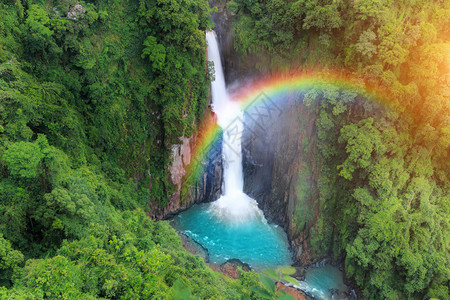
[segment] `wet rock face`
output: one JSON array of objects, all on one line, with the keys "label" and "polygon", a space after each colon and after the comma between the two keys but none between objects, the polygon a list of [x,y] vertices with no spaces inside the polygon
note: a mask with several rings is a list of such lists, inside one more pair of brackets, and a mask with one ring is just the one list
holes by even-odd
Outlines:
[{"label": "wet rock face", "polygon": [[[171,181],[175,186],[175,191],[169,198],[166,206],[161,207],[154,201],[150,203],[150,210],[148,214],[151,218],[158,219],[167,219],[182,211],[187,209],[196,203],[210,202],[218,199],[222,192],[223,163],[222,162],[222,140],[221,136],[213,145],[207,155],[200,157],[193,157],[193,151],[199,138],[195,135],[188,138],[182,137],[179,144],[173,145],[171,154],[172,162],[168,167]],[[201,170],[200,175],[195,177],[193,181],[186,180],[188,176],[193,176],[193,174],[188,174],[187,169],[193,165],[199,165]],[[216,122],[215,114],[211,112],[208,118],[205,122],[210,123]]]},{"label": "wet rock face", "polygon": [[195,182],[194,185],[187,187],[187,193],[183,195],[181,200],[188,205],[189,208],[192,204],[197,203],[211,202],[217,200],[222,193],[223,168],[222,145],[222,139],[221,135],[217,142],[215,142],[208,154],[199,161],[195,161],[192,163],[200,164],[203,171],[200,176]]},{"label": "wet rock face", "polygon": [[242,268],[243,271],[247,272],[251,271],[251,267],[248,264],[244,263],[238,259],[231,259],[220,265],[219,271],[223,273],[225,275],[231,278],[236,279],[240,276],[239,275],[238,267]]},{"label": "wet rock face", "polygon": [[235,51],[234,24],[234,14],[227,10],[227,4],[228,0],[213,0],[209,2],[211,7],[216,6],[218,11],[212,14],[211,19],[215,25],[214,30],[218,36],[218,40],[221,53],[221,58],[223,66],[226,84],[231,85],[241,79],[252,77],[259,73],[255,67],[257,59],[254,55],[247,55],[244,57]]},{"label": "wet rock face", "polygon": [[277,157],[277,153],[285,132],[289,124],[285,120],[288,112],[284,108],[284,103],[277,103],[275,99],[271,99],[262,94],[261,96],[254,99],[253,104],[244,114],[244,130],[242,138],[243,163],[244,177],[244,192],[253,198],[258,202],[258,206],[263,210],[268,221],[280,225],[286,224],[286,205],[284,197],[276,197],[272,199],[271,195],[275,192],[273,189],[282,188],[278,179],[273,177],[279,175],[274,170],[275,164],[281,162]]},{"label": "wet rock face", "polygon": [[281,283],[278,283],[277,286],[278,290],[281,290],[292,296],[294,299],[299,300],[307,300],[312,299],[305,294],[305,293],[300,290],[293,287],[287,286]]},{"label": "wet rock face", "polygon": [[[316,115],[313,109],[304,107],[302,92],[297,92],[275,99],[267,99],[266,106],[259,100],[254,103],[256,107],[247,111],[245,115],[245,126],[243,134],[243,151],[244,191],[258,202],[259,207],[263,210],[268,221],[282,226],[288,235],[296,260],[308,265],[314,259],[309,242],[309,230],[318,218],[317,200],[318,196],[317,183],[319,168],[316,155],[317,143]],[[270,112],[270,104],[273,108]]]},{"label": "wet rock face", "polygon": [[354,292],[350,291],[344,292],[346,291],[341,291],[331,290],[331,295],[332,299],[341,300],[357,300],[356,295],[354,295]]},{"label": "wet rock face", "polygon": [[194,240],[188,236],[182,233],[178,233],[179,237],[180,236],[183,248],[187,250],[189,252],[194,255],[199,255],[207,264],[209,261],[209,255],[208,250],[199,243]]}]

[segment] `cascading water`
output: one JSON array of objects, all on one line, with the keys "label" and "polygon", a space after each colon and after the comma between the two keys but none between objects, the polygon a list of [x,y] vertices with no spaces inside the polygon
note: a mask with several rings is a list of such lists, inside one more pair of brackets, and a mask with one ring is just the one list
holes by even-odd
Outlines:
[{"label": "cascading water", "polygon": [[[222,151],[224,158],[223,193],[217,201],[211,203],[196,205],[184,212],[176,216],[173,220],[174,227],[198,242],[208,250],[210,263],[222,264],[229,259],[236,258],[251,265],[256,270],[283,265],[288,265],[292,263],[286,234],[277,226],[268,224],[262,212],[258,207],[256,201],[248,196],[243,191],[243,174],[242,163],[241,134],[243,130],[243,113],[238,105],[231,100],[226,89],[218,45],[214,32],[208,32],[206,36],[208,47],[208,59],[214,63],[215,73],[215,79],[211,85],[213,109],[218,118],[218,124],[223,128],[223,147]],[[342,274],[336,267],[327,266],[308,270],[305,281],[301,281],[297,287],[307,292],[318,299],[333,299],[331,291],[337,292],[345,290],[345,286],[342,281]]]},{"label": "cascading water", "polygon": [[248,196],[243,191],[243,173],[242,166],[241,135],[243,131],[242,112],[237,104],[231,101],[226,90],[219,49],[214,32],[211,31],[207,33],[206,38],[208,45],[208,59],[214,63],[215,71],[215,79],[211,85],[213,109],[218,118],[218,124],[223,128],[223,146],[222,151],[224,159],[224,191],[222,196],[215,202],[211,206],[211,210],[223,220],[227,220],[234,223],[239,222],[248,222],[250,218],[260,218],[265,221],[262,211],[258,207],[256,201]]},{"label": "cascading water", "polygon": [[213,110],[217,116],[219,125],[223,130],[223,160],[224,164],[223,185],[223,193],[217,201],[206,204],[197,205],[175,217],[172,222],[178,230],[186,234],[208,249],[210,262],[219,264],[233,258],[237,258],[257,269],[282,265],[288,265],[292,262],[286,235],[282,229],[275,225],[268,224],[262,212],[258,207],[256,201],[243,192],[243,174],[242,163],[241,134],[243,130],[242,118],[243,114],[238,104],[232,101],[226,89],[218,44],[214,32],[207,32],[206,37],[208,45],[208,59],[214,63],[215,79],[211,85]]}]

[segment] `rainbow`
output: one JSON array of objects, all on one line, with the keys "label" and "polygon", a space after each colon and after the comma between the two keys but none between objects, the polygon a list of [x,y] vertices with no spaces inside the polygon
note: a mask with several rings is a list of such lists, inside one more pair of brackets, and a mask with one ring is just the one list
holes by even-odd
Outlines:
[{"label": "rainbow", "polygon": [[[395,110],[397,106],[394,101],[389,101],[396,98],[389,94],[389,87],[383,85],[377,82],[362,78],[342,71],[323,70],[319,71],[309,70],[294,75],[281,73],[257,80],[249,84],[239,87],[239,90],[232,92],[230,96],[233,101],[238,102],[244,112],[252,107],[260,101],[264,101],[268,98],[277,101],[284,94],[292,92],[305,92],[314,88],[320,89],[321,87],[330,86],[336,87],[338,91],[349,91],[372,101],[384,107],[388,107]],[[204,120],[199,127],[191,155],[192,161],[186,168],[186,173],[185,180],[195,180],[195,176],[191,176],[201,174],[202,168],[202,162],[210,155],[211,149],[215,147],[222,130],[211,115]],[[259,97],[264,94],[267,97]]]},{"label": "rainbow", "polygon": [[342,91],[351,91],[386,106],[391,106],[390,98],[386,91],[388,87],[380,86],[379,82],[371,82],[350,73],[338,72],[329,71],[309,71],[294,75],[289,75],[281,73],[266,78],[260,79],[252,83],[248,86],[244,86],[232,96],[232,100],[240,103],[243,110],[247,109],[258,97],[262,92],[270,97],[273,97],[287,92],[300,91],[304,91],[313,88],[318,88],[331,85]]}]

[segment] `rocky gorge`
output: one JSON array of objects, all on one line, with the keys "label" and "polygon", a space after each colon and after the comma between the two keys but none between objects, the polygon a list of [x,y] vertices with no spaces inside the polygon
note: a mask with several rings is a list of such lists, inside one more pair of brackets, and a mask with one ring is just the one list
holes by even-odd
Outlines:
[{"label": "rocky gorge", "polygon": [[320,166],[317,160],[317,129],[315,125],[316,115],[313,109],[306,107],[302,100],[303,96],[300,92],[287,95],[282,99],[265,99],[265,103],[247,111],[243,136],[244,189],[246,193],[257,200],[258,204],[264,212],[268,221],[282,226],[288,235],[295,260],[302,265],[311,263],[318,259],[312,251],[309,241],[309,233],[318,216],[318,192],[317,185]]},{"label": "rocky gorge", "polygon": [[[293,261],[293,266],[297,268],[296,279],[305,280],[306,269],[315,268],[318,262],[326,261],[336,266],[340,265],[339,261],[334,264],[325,252],[316,252],[312,246],[311,239],[320,217],[321,209],[318,184],[321,166],[317,149],[318,137],[317,125],[318,111],[317,103],[307,105],[303,102],[307,90],[300,90],[287,92],[274,98],[263,93],[258,94],[247,105],[243,115],[242,150],[242,160],[244,184],[243,191],[257,202],[268,222],[280,226],[286,232]],[[223,139],[222,135],[206,156],[195,157],[195,146],[201,139],[202,131],[189,138],[182,138],[180,145],[173,145],[169,172],[175,190],[165,207],[153,207],[149,216],[159,219],[169,219],[196,204],[216,201],[221,195],[224,189],[224,166],[227,162],[222,149]],[[235,88],[241,89],[251,85],[252,80],[270,75],[257,68],[254,62],[259,60],[248,55],[244,58],[234,50],[233,15],[219,3],[219,9],[213,16],[223,63],[225,79],[232,95]],[[192,253],[200,255],[210,268],[233,278],[238,277],[238,268],[248,261],[233,260],[222,263],[210,263],[208,249],[202,242],[179,231],[184,247]],[[317,296],[306,288],[285,286],[286,290],[298,300]],[[217,117],[209,105],[205,120],[209,125],[217,124]],[[195,164],[201,165],[201,173],[193,180],[189,179],[189,169]],[[355,299],[347,289],[338,299]]]},{"label": "rocky gorge", "polygon": [[[304,95],[300,92],[288,95],[283,99],[266,99],[260,102],[273,107],[266,112],[263,107],[249,109],[244,115],[244,128],[242,145],[244,177],[244,191],[251,197],[255,199],[269,221],[282,227],[287,232],[296,265],[308,265],[320,259],[312,250],[309,240],[309,232],[319,216],[318,193],[317,183],[320,170],[317,154],[317,131],[316,124],[317,114],[314,107],[306,107],[302,100]],[[203,173],[193,183],[185,178],[186,170],[193,159],[191,153],[199,137],[182,138],[180,145],[174,145],[172,149],[172,162],[169,167],[171,180],[175,187],[175,191],[170,198],[168,203],[165,207],[152,206],[148,216],[158,219],[166,219],[198,203],[216,201],[221,194],[223,177],[222,141],[217,142],[208,156],[203,158],[201,162]],[[244,58],[234,50],[233,14],[226,10],[222,0],[213,5],[219,8],[212,17],[218,37],[227,84],[232,85],[236,82],[245,82],[249,79],[263,75],[255,66],[256,58],[248,55]],[[216,122],[214,113],[209,111],[206,118],[208,122]]]}]

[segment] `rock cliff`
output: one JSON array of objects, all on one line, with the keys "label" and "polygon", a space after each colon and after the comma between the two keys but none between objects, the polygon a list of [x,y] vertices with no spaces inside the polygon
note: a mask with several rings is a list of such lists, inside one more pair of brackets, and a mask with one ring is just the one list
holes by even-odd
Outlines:
[{"label": "rock cliff", "polygon": [[[222,161],[222,139],[221,137],[213,144],[207,155],[197,155],[197,157],[193,157],[193,151],[201,139],[196,134],[188,138],[183,137],[180,139],[181,143],[172,146],[171,161],[173,162],[168,166],[171,182],[175,187],[175,191],[169,198],[167,205],[163,207],[158,206],[156,203],[152,203],[149,212],[149,217],[157,219],[166,219],[190,207],[196,203],[209,202],[217,200],[221,194],[222,188],[222,176],[223,172]],[[193,176],[193,174],[188,174],[188,169],[195,165],[200,165],[200,174],[196,175],[194,180],[187,180],[187,176]],[[213,112],[209,112],[206,117],[204,126],[210,126],[217,121]],[[201,135],[201,132],[196,133]]]},{"label": "rock cliff", "polygon": [[244,191],[256,200],[270,222],[276,223],[284,228],[287,233],[297,261],[301,264],[310,264],[315,258],[309,243],[309,234],[311,226],[315,224],[319,213],[318,208],[318,191],[317,184],[320,167],[317,161],[317,139],[316,114],[313,108],[307,108],[304,104],[302,91],[279,96],[275,100],[263,95],[258,96],[268,98],[264,100],[256,100],[255,105],[246,112],[243,141]]},{"label": "rock cliff", "polygon": [[[318,191],[317,182],[319,177],[320,163],[316,155],[317,149],[317,133],[316,122],[317,114],[315,108],[306,108],[302,100],[304,95],[300,93],[288,95],[282,99],[254,99],[255,106],[246,112],[242,145],[244,177],[244,191],[256,200],[269,221],[277,224],[283,227],[287,233],[297,262],[304,265],[314,262],[318,259],[310,247],[309,235],[310,229],[315,223],[319,215]],[[242,56],[234,50],[233,14],[226,9],[226,0],[217,0],[212,2],[219,10],[211,17],[216,26],[215,30],[218,35],[226,81],[229,86],[237,82],[241,83],[265,75],[261,74],[261,70],[271,68],[261,68],[262,58],[250,55]],[[269,105],[269,110],[265,109],[264,105]],[[258,95],[257,97],[266,97],[266,95]]]},{"label": "rock cliff", "polygon": [[[255,104],[272,106],[272,110],[266,111],[257,105],[246,111],[242,144],[244,177],[244,191],[257,201],[269,221],[282,226],[288,235],[297,263],[304,265],[312,263],[318,259],[311,248],[308,234],[320,215],[317,184],[320,170],[320,163],[316,155],[317,147],[316,108],[308,108],[303,104],[303,92],[299,91],[273,100],[264,95],[257,95],[266,99],[256,99]],[[152,207],[149,215],[155,218],[167,218],[197,203],[217,200],[221,193],[223,167],[222,166],[222,141],[218,141],[209,156],[202,160],[203,170],[199,180],[191,186],[185,186],[184,179],[186,168],[192,159],[190,154],[196,141],[196,137],[182,138],[182,143],[175,145],[172,151],[173,162],[169,169],[176,190],[166,207]],[[226,8],[225,1],[216,0],[210,3],[218,7],[218,11],[212,16],[221,49],[226,81],[228,85],[238,81],[242,82],[250,77],[259,77],[255,66],[257,58],[248,56],[244,58],[234,51],[233,16]],[[210,118],[214,119],[212,112]],[[265,117],[261,114],[270,115]]]},{"label": "rock cliff", "polygon": [[209,5],[217,7],[217,12],[213,13],[211,18],[215,25],[214,30],[217,35],[222,58],[222,61],[226,83],[228,87],[232,86],[237,82],[245,78],[254,77],[258,72],[256,69],[256,64],[258,61],[258,56],[252,55],[245,55],[245,57],[237,53],[234,46],[234,15],[226,7],[228,0],[212,0]]}]

